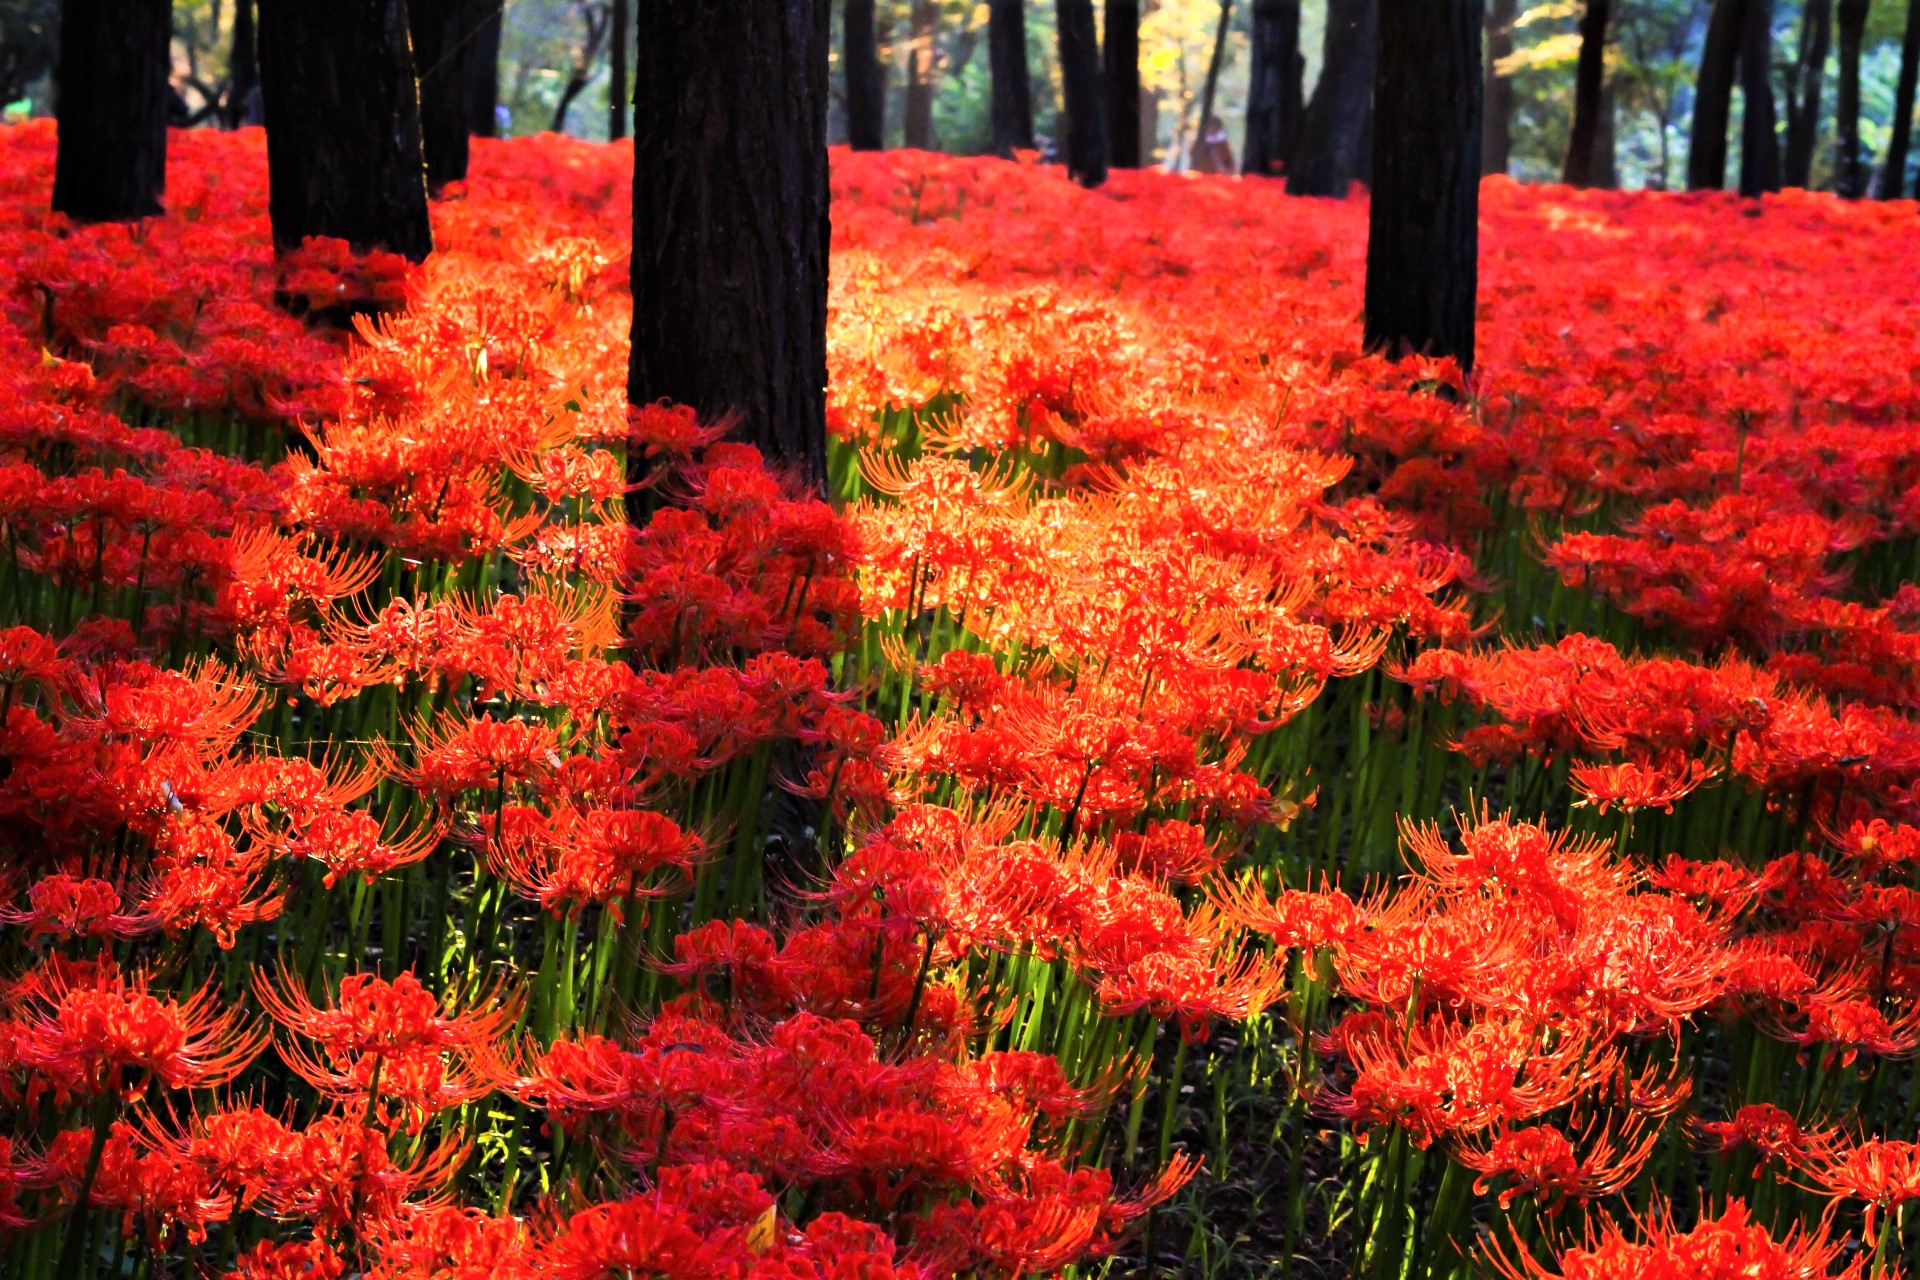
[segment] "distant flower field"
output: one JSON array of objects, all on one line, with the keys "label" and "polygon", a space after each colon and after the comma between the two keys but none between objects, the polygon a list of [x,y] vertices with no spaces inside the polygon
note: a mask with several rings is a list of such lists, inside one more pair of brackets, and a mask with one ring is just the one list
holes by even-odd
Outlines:
[{"label": "distant flower field", "polygon": [[1893,1277],[1920,1246],[1920,887],[1920,226],[1913,204],[1613,194],[1486,184],[1478,371],[1359,352],[1366,205],[1287,199],[1269,182],[1122,173],[1094,194],[1039,166],[908,153],[835,156],[828,503],[682,408],[625,404],[631,151],[556,138],[476,146],[473,179],[434,207],[438,252],[421,267],[324,243],[272,258],[260,133],[174,135],[165,218],[77,230],[46,213],[52,127],[0,130],[0,1246],[9,1276],[631,1280],[1167,1274],[1405,1277]]}]

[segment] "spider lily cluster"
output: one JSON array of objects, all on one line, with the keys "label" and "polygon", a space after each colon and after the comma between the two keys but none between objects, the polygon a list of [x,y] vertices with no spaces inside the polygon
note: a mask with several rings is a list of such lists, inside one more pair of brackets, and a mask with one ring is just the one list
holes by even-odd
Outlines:
[{"label": "spider lily cluster", "polygon": [[627,152],[552,139],[479,148],[473,180],[435,208],[439,252],[420,269],[322,243],[273,259],[258,136],[177,135],[166,218],[78,230],[39,212],[53,137],[32,125],[7,132],[0,238],[12,282],[0,331],[0,920],[0,1248],[21,1277],[1002,1277],[1154,1267],[1227,1274],[1258,1250],[1280,1275],[1895,1276],[1914,1238],[1920,824],[1916,308],[1827,252],[1838,241],[1920,272],[1911,213],[1794,196],[1746,207],[1488,185],[1485,370],[1469,387],[1450,366],[1368,359],[1356,351],[1362,208],[1285,199],[1266,184],[1122,174],[1096,195],[1038,167],[918,156],[836,156],[829,502],[805,494],[713,421],[625,400]]}]

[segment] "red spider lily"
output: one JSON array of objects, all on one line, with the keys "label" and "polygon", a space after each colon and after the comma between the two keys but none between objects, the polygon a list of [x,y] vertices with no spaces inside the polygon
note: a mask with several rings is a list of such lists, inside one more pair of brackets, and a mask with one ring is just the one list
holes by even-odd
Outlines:
[{"label": "red spider lily", "polygon": [[152,918],[120,911],[122,900],[120,891],[108,881],[57,873],[34,882],[28,888],[28,911],[0,907],[0,920],[26,929],[28,938],[49,935],[61,938],[83,937],[124,938],[136,936],[152,928]]},{"label": "red spider lily", "polygon": [[498,721],[487,715],[469,721],[449,715],[415,741],[419,763],[408,775],[409,780],[426,790],[445,795],[483,789],[495,791],[544,777],[559,766],[558,739],[552,729],[515,719]]},{"label": "red spider lily", "polygon": [[344,876],[359,875],[369,884],[382,875],[423,860],[431,854],[444,834],[444,827],[429,826],[404,838],[386,838],[378,819],[368,812],[357,810],[323,810],[315,813],[299,834],[280,842],[283,855],[293,858],[311,858],[324,866],[323,884],[330,889]]},{"label": "red spider lily", "polygon": [[1816,1151],[1826,1149],[1836,1134],[1827,1127],[1803,1128],[1791,1114],[1771,1103],[1744,1104],[1726,1121],[1693,1121],[1693,1128],[1717,1144],[1719,1155],[1725,1156],[1743,1148],[1751,1148],[1765,1161],[1781,1161],[1790,1166],[1796,1165]]},{"label": "red spider lily", "polygon": [[703,841],[665,815],[647,810],[563,807],[548,815],[527,806],[509,805],[501,813],[497,834],[486,845],[489,867],[520,892],[539,901],[544,908],[575,910],[588,903],[608,904],[617,912],[626,898],[657,896],[676,882],[683,882],[706,851]]},{"label": "red spider lily", "polygon": [[217,985],[210,982],[179,1003],[149,991],[149,976],[101,976],[89,985],[54,979],[21,1011],[18,1053],[59,1096],[74,1094],[90,1097],[143,1087],[149,1079],[170,1089],[201,1088],[231,1079],[246,1067],[265,1045],[264,1030],[249,1026],[241,1010],[223,1005]]},{"label": "red spider lily", "polygon": [[1704,1219],[1688,1232],[1677,1229],[1667,1209],[1657,1209],[1638,1223],[1639,1240],[1630,1239],[1623,1228],[1608,1220],[1584,1246],[1562,1250],[1556,1267],[1550,1267],[1523,1253],[1516,1262],[1502,1251],[1494,1259],[1501,1275],[1512,1280],[1711,1280],[1856,1280],[1864,1274],[1864,1259],[1855,1257],[1836,1271],[1832,1270],[1846,1243],[1831,1238],[1825,1229],[1809,1232],[1795,1225],[1778,1239],[1754,1219],[1744,1203],[1733,1199],[1718,1219]]},{"label": "red spider lily", "polygon": [[1497,1197],[1503,1209],[1521,1194],[1537,1198],[1547,1213],[1557,1212],[1567,1201],[1585,1203],[1613,1193],[1631,1182],[1645,1164],[1661,1134],[1658,1129],[1634,1118],[1623,1133],[1615,1134],[1605,1126],[1578,1135],[1579,1147],[1563,1131],[1546,1125],[1504,1130],[1492,1136],[1464,1141],[1456,1146],[1453,1158],[1481,1174],[1473,1186],[1476,1194],[1485,1195],[1497,1178],[1505,1182]]},{"label": "red spider lily", "polygon": [[346,1261],[322,1240],[280,1243],[264,1240],[236,1256],[234,1268],[225,1274],[225,1280],[339,1280],[346,1272]]},{"label": "red spider lily", "polygon": [[95,1155],[95,1135],[91,1129],[65,1130],[53,1136],[44,1155],[28,1163],[23,1172],[24,1180],[53,1191],[62,1202],[76,1206],[84,1194],[87,1207],[118,1209],[123,1216],[123,1234],[134,1235],[137,1226],[150,1245],[158,1245],[167,1229],[178,1225],[195,1244],[205,1240],[208,1224],[225,1221],[232,1212],[232,1201],[192,1163],[167,1150],[140,1151],[131,1125],[116,1124]]},{"label": "red spider lily", "polygon": [[1898,1213],[1904,1205],[1920,1199],[1920,1143],[1875,1139],[1852,1142],[1837,1137],[1815,1144],[1799,1163],[1799,1171],[1814,1189],[1828,1195],[1866,1202],[1864,1225],[1868,1238],[1874,1236],[1877,1215],[1882,1212]]},{"label": "red spider lily", "polygon": [[[493,1086],[473,1064],[492,1061],[498,1041],[520,1016],[520,999],[492,992],[461,1013],[444,1013],[440,1002],[409,972],[389,982],[367,973],[345,977],[331,1006],[315,1006],[295,977],[283,970],[278,985],[261,974],[254,982],[255,997],[278,1024],[297,1038],[275,1038],[280,1058],[326,1096],[345,1103],[363,1102],[384,1119],[403,1112],[417,1122],[429,1114],[485,1096]],[[312,1041],[312,1051],[299,1041]]]}]

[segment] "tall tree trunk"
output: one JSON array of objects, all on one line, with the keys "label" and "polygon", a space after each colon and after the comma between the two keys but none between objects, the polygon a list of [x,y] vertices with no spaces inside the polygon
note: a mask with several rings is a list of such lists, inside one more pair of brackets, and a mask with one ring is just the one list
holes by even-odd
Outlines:
[{"label": "tall tree trunk", "polygon": [[1847,198],[1861,198],[1868,192],[1868,162],[1862,151],[1859,132],[1860,112],[1860,64],[1866,24],[1872,0],[1838,0],[1837,15],[1839,61],[1836,107],[1836,146],[1835,181],[1837,193]]},{"label": "tall tree trunk", "polygon": [[429,194],[436,195],[450,182],[464,181],[468,166],[467,69],[465,60],[471,49],[470,37],[480,14],[475,0],[406,0],[420,104],[420,122]]},{"label": "tall tree trunk", "polygon": [[1015,150],[1031,150],[1034,146],[1033,115],[1024,8],[1024,0],[990,0],[989,21],[989,54],[991,89],[991,122],[995,153],[1009,157]]},{"label": "tall tree trunk", "polygon": [[1887,154],[1882,170],[1877,194],[1880,199],[1899,199],[1904,193],[1916,91],[1916,78],[1920,76],[1920,3],[1909,0]]},{"label": "tall tree trunk", "polygon": [[1783,179],[1785,186],[1810,189],[1813,160],[1818,139],[1824,68],[1830,47],[1832,0],[1804,0],[1796,60],[1789,84],[1787,133],[1783,164]]},{"label": "tall tree trunk", "polygon": [[690,406],[710,421],[733,420],[733,432],[819,490],[825,477],[826,307],[829,239],[827,133],[829,10],[827,0],[705,0],[638,6],[637,35],[632,295],[634,300],[628,396],[635,405],[665,400]]},{"label": "tall tree trunk", "polygon": [[231,129],[260,123],[259,76],[255,41],[254,0],[236,0],[232,29],[232,42],[229,60],[229,84],[223,117],[224,127]]},{"label": "tall tree trunk", "polygon": [[1617,189],[1619,184],[1617,160],[1617,83],[1615,77],[1609,75],[1604,82],[1596,137],[1593,174],[1590,186],[1602,189]]},{"label": "tall tree trunk", "polygon": [[1220,0],[1220,8],[1200,105],[1199,138],[1203,143],[1209,138],[1209,122],[1213,120],[1219,78],[1223,68],[1225,50],[1231,23],[1233,0]]},{"label": "tall tree trunk", "polygon": [[1084,186],[1093,187],[1105,182],[1108,170],[1108,137],[1096,23],[1092,0],[1056,0],[1057,38],[1064,96],[1065,134],[1063,152],[1070,177]]},{"label": "tall tree trunk", "polygon": [[568,79],[558,101],[548,131],[564,134],[571,106],[588,85],[601,45],[608,36],[611,22],[611,10],[594,4],[581,4],[577,9],[585,24],[583,41],[576,51]]},{"label": "tall tree trunk", "polygon": [[1704,41],[1697,80],[1687,163],[1687,185],[1689,190],[1723,189],[1725,185],[1732,91],[1739,57],[1745,0],[1714,0]]},{"label": "tall tree trunk", "polygon": [[1570,186],[1585,187],[1600,185],[1596,163],[1596,148],[1601,128],[1606,71],[1605,56],[1612,0],[1587,0],[1578,26],[1581,40],[1576,71],[1573,116],[1568,149],[1563,167],[1563,181]]},{"label": "tall tree trunk", "polygon": [[1377,24],[1382,0],[1329,0],[1321,73],[1304,115],[1297,153],[1289,167],[1287,185],[1288,194],[1345,197],[1352,182],[1371,166],[1371,125],[1374,109]]},{"label": "tall tree trunk", "polygon": [[1741,32],[1740,77],[1743,97],[1742,154],[1739,189],[1743,196],[1754,197],[1781,189],[1781,163],[1772,86],[1772,0],[1747,0]]},{"label": "tall tree trunk", "polygon": [[1364,328],[1366,348],[1396,356],[1409,352],[1453,357],[1468,371],[1474,362],[1477,277],[1477,222],[1482,122],[1482,0],[1380,0],[1373,153]]},{"label": "tall tree trunk", "polygon": [[466,64],[468,81],[468,127],[472,136],[491,138],[498,132],[497,111],[499,103],[499,63],[502,37],[504,0],[473,0],[477,6],[476,27]]},{"label": "tall tree trunk", "polygon": [[61,7],[57,101],[58,141],[51,208],[78,221],[122,221],[158,214],[165,181],[171,22],[170,0],[65,0]]},{"label": "tall tree trunk", "polygon": [[1142,86],[1139,59],[1140,6],[1137,0],[1107,0],[1105,12],[1105,38],[1103,47],[1110,159],[1115,168],[1140,168],[1144,162],[1141,121]]},{"label": "tall tree trunk", "polygon": [[1304,110],[1303,95],[1304,62],[1299,49],[1300,0],[1255,0],[1252,15],[1251,61],[1247,116],[1243,147],[1243,174],[1277,177],[1294,148]]},{"label": "tall tree trunk", "polygon": [[843,58],[849,141],[855,151],[877,151],[884,148],[885,92],[885,73],[879,57],[875,9],[875,0],[845,0],[843,31]]},{"label": "tall tree trunk", "polygon": [[632,42],[629,0],[610,0],[611,12],[609,47],[609,138],[615,140],[627,137],[627,114],[631,93],[629,85],[629,49]]},{"label": "tall tree trunk", "polygon": [[1510,164],[1512,121],[1516,103],[1515,90],[1510,77],[1496,69],[1496,64],[1514,53],[1513,25],[1518,15],[1518,0],[1491,0],[1486,27],[1486,65],[1483,112],[1482,157],[1484,173],[1506,175]]},{"label": "tall tree trunk", "polygon": [[420,262],[432,249],[417,91],[410,54],[404,0],[336,0],[321,7],[306,0],[260,0],[258,40],[267,131],[272,235],[277,250],[291,250],[311,235],[346,239],[357,251],[384,248]]},{"label": "tall tree trunk", "polygon": [[910,38],[903,118],[903,145],[912,149],[931,150],[934,146],[932,110],[935,85],[935,57],[939,11],[936,0],[914,0],[910,15]]}]

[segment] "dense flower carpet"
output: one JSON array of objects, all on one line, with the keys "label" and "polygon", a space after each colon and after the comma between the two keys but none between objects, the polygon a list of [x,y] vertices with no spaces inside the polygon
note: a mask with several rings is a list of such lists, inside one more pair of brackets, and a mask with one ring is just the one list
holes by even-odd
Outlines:
[{"label": "dense flower carpet", "polygon": [[78,230],[45,212],[54,133],[38,123],[0,131],[0,1249],[8,1276],[298,1280],[1118,1276],[1894,1277],[1920,1246],[1920,1085],[1920,294],[1920,223],[1913,204],[1638,196],[1486,184],[1479,372],[1358,351],[1365,204],[1287,200],[1272,183],[1123,173],[1091,195],[1038,166],[907,153],[835,157],[829,503],[682,409],[625,405],[631,151],[557,139],[477,145],[473,179],[435,207],[436,254],[419,268],[321,243],[273,260],[260,135],[176,134],[163,219]]}]

